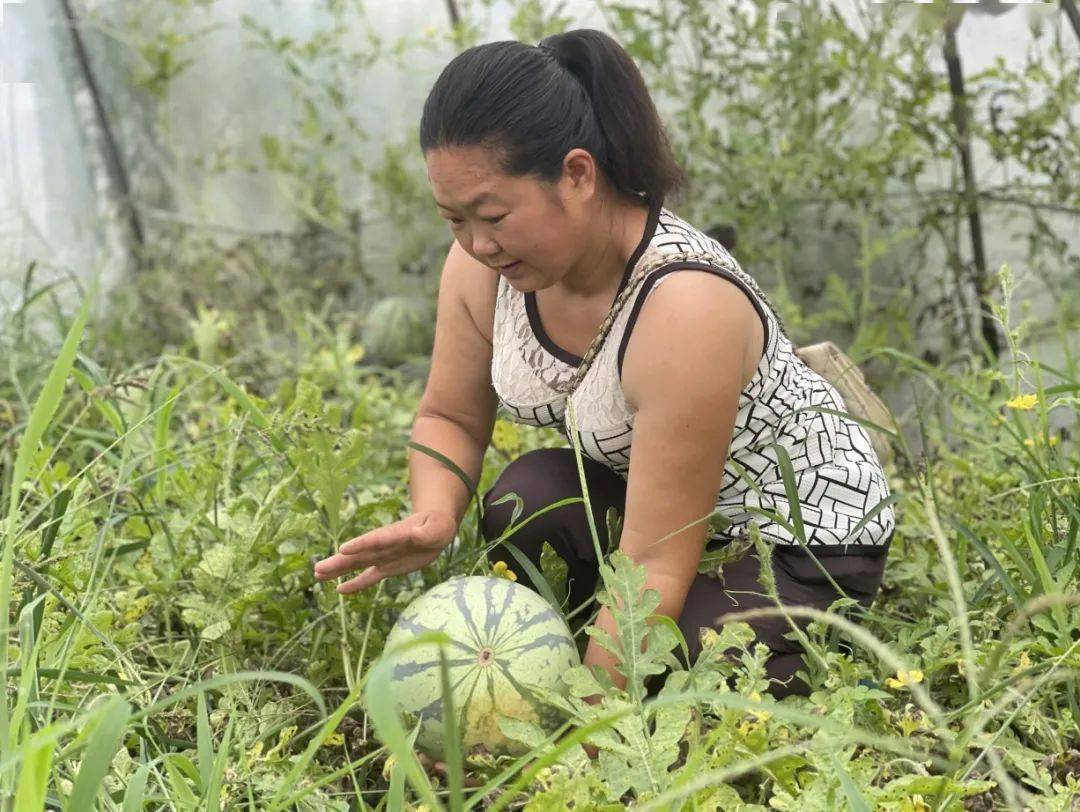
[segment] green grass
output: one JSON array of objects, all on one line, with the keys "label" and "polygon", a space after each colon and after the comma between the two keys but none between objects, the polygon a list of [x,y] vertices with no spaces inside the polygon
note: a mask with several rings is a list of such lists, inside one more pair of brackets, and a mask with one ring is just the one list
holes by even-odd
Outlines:
[{"label": "green grass", "polygon": [[[902,416],[890,480],[899,522],[881,597],[857,622],[841,601],[830,613],[778,607],[745,613],[711,639],[691,670],[673,672],[657,698],[608,689],[600,706],[580,701],[601,686],[589,673],[571,673],[565,728],[552,734],[522,725],[514,732],[534,749],[519,760],[450,753],[448,785],[425,774],[412,754],[410,733],[388,709],[389,684],[378,657],[393,621],[407,602],[451,574],[488,572],[476,514],[467,513],[455,548],[426,569],[345,598],[312,578],[311,566],[344,539],[407,515],[406,452],[420,384],[395,372],[357,365],[354,343],[310,314],[296,314],[285,345],[250,337],[243,352],[225,352],[203,318],[197,343],[106,370],[93,360],[119,352],[84,306],[51,343],[33,331],[38,297],[0,335],[9,375],[0,385],[0,464],[4,513],[0,594],[8,641],[2,657],[8,689],[0,726],[0,809],[297,809],[520,808],[621,808],[634,796],[645,809],[1074,809],[1080,801],[1080,478],[1075,436],[1050,427],[1064,423],[1075,433],[1080,371],[1068,350],[1062,369],[1025,357],[1010,330],[1015,367],[946,371],[897,350],[881,350],[916,398],[914,414]],[[815,693],[777,703],[767,697],[762,655],[740,623],[768,613],[807,618],[805,674]],[[508,460],[534,446],[559,444],[562,436],[501,425],[476,491],[486,490]],[[679,644],[675,624],[656,624],[629,671],[641,675]],[[630,594],[641,575],[626,557],[612,554],[602,574],[610,594]],[[644,625],[644,602],[617,611],[625,627]],[[591,764],[577,743],[589,739],[608,754]],[[1036,394],[1031,409],[1004,405],[1022,392]],[[921,681],[893,682],[901,671],[921,671]],[[801,516],[780,519],[801,533]]]}]

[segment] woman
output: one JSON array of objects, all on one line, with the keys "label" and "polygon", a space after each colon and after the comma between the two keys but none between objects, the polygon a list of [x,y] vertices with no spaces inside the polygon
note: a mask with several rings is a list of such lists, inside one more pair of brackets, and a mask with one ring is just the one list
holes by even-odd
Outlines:
[{"label": "woman", "polygon": [[[419,137],[434,198],[454,237],[442,272],[432,366],[410,437],[445,454],[477,482],[498,408],[518,423],[565,428],[566,386],[613,303],[636,268],[667,253],[706,252],[710,263],[666,265],[651,272],[615,320],[601,349],[571,397],[596,527],[606,550],[605,513],[614,506],[624,518],[617,546],[646,568],[646,586],[660,593],[659,613],[676,619],[696,659],[702,627],[719,628],[729,612],[771,604],[757,580],[759,563],[751,554],[723,567],[722,578],[696,572],[703,550],[744,533],[751,519],[771,544],[778,597],[786,604],[826,607],[838,596],[831,581],[867,606],[878,590],[894,521],[891,506],[879,511],[851,538],[855,526],[889,494],[886,479],[865,430],[853,421],[802,407],[845,408],[836,389],[800,361],[778,318],[756,285],[721,245],[662,205],[685,181],[639,71],[619,43],[597,30],[576,30],[545,38],[538,47],[506,40],[470,48],[453,59],[439,76],[424,105]],[[469,497],[459,478],[426,454],[409,456],[413,515],[350,540],[315,567],[320,580],[363,569],[337,591],[354,592],[428,564],[452,541]],[[484,498],[483,535],[493,542],[509,524],[511,503],[493,504],[511,491],[524,499],[524,516],[581,491],[573,448],[532,450],[510,463]],[[537,565],[543,541],[549,541],[569,564],[571,608],[592,598],[598,565],[581,502],[544,513],[508,538]],[[763,619],[750,624],[773,653],[767,667],[776,696],[809,690],[794,675],[802,660],[784,619]],[[807,546],[754,508],[790,516],[776,446],[785,449],[795,473]],[[623,686],[611,655],[591,638],[583,662],[601,665]],[[709,536],[704,518],[718,509],[733,523],[725,533]],[[489,552],[490,561],[517,564],[502,544]],[[615,637],[613,617],[604,608],[594,622]]]}]

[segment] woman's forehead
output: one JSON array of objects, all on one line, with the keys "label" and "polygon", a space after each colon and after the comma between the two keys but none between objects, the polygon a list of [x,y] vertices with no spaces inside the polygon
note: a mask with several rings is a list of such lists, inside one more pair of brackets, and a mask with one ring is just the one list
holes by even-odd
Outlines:
[{"label": "woman's forehead", "polygon": [[479,147],[445,147],[428,151],[426,158],[428,178],[437,203],[446,207],[466,209],[473,208],[485,202],[504,203],[521,195],[524,186],[530,182],[528,178],[506,175],[500,171],[496,153],[492,150]]}]

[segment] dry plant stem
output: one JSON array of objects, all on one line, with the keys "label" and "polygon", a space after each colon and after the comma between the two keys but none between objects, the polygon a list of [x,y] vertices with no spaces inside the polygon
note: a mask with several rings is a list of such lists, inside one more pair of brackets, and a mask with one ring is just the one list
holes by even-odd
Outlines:
[{"label": "dry plant stem", "polygon": [[341,652],[342,660],[342,664],[348,688],[350,692],[354,689],[355,685],[351,663],[350,649],[348,639],[348,631],[344,600],[344,595],[336,592],[338,605],[338,614],[342,637]]}]

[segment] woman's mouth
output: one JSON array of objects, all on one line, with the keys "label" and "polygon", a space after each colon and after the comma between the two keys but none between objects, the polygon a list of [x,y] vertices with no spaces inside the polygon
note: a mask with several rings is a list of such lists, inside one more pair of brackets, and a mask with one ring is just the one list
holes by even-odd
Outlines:
[{"label": "woman's mouth", "polygon": [[517,269],[520,265],[522,261],[516,261],[507,265],[501,266],[497,266],[500,272],[511,272]]}]

